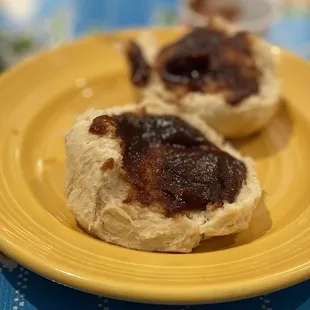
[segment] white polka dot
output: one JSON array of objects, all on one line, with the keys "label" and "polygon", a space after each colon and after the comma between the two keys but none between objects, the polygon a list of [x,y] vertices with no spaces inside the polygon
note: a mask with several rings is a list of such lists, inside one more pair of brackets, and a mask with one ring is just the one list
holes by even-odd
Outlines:
[{"label": "white polka dot", "polygon": [[17,276],[19,277],[17,278],[22,278],[22,274],[21,274]]},{"label": "white polka dot", "polygon": [[22,267],[21,266],[20,271],[23,271],[24,269],[24,267]]},{"label": "white polka dot", "polygon": [[21,285],[21,282],[17,282],[17,285]]},{"label": "white polka dot", "polygon": [[18,294],[20,293],[20,290],[16,290],[15,293]]},{"label": "white polka dot", "polygon": [[15,302],[19,301],[19,298],[15,298],[14,300]]},{"label": "white polka dot", "polygon": [[25,285],[23,285],[22,288],[24,288],[24,289],[28,287]]},{"label": "white polka dot", "polygon": [[24,278],[23,281],[26,281],[24,282],[28,281],[28,278]]},{"label": "white polka dot", "polygon": [[82,90],[82,95],[84,98],[88,98],[92,97],[93,93],[93,92],[90,88],[86,88]]},{"label": "white polka dot", "polygon": [[102,304],[98,304],[98,307],[102,308],[100,307],[104,306]]},{"label": "white polka dot", "polygon": [[109,307],[104,307],[103,310],[109,310]]},{"label": "white polka dot", "polygon": [[19,295],[23,298],[25,297],[25,294],[23,294]]},{"label": "white polka dot", "polygon": [[108,299],[104,299],[104,303],[108,303],[109,300]]},{"label": "white polka dot", "polygon": [[20,306],[24,306],[24,302],[20,302],[19,304]]},{"label": "white polka dot", "polygon": [[13,306],[13,310],[15,310],[19,308],[17,306]]},{"label": "white polka dot", "polygon": [[23,273],[27,275],[27,274],[30,272],[26,271]]},{"label": "white polka dot", "polygon": [[87,82],[85,78],[79,78],[77,79],[76,79],[75,83],[77,87],[82,88],[84,88],[87,84]]}]

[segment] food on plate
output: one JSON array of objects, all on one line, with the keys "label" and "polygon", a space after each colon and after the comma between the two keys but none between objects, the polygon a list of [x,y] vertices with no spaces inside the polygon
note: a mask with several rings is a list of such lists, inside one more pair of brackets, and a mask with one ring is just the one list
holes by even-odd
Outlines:
[{"label": "food on plate", "polygon": [[261,195],[261,189],[252,160],[242,156],[231,146],[224,142],[223,138],[196,116],[173,112],[167,108],[150,110],[151,103],[137,104],[103,110],[89,110],[77,120],[66,136],[65,142],[66,150],[66,170],[65,185],[68,207],[73,213],[78,223],[88,232],[108,242],[135,249],[147,251],[180,252],[190,252],[206,238],[236,233],[247,228],[254,210]]},{"label": "food on plate", "polygon": [[230,1],[226,1],[206,0],[194,0],[190,1],[186,0],[190,3],[189,4],[185,3],[184,5],[188,5],[194,12],[198,13],[198,14],[207,18],[217,15],[228,21],[233,22],[239,17],[241,8],[235,3],[230,3]]},{"label": "food on plate", "polygon": [[129,41],[124,44],[124,51],[128,61],[131,75],[131,81],[135,86],[143,99],[157,97],[168,105],[172,105],[177,111],[199,115],[205,122],[227,138],[233,138],[247,136],[262,129],[276,113],[278,106],[280,94],[280,85],[276,68],[276,59],[267,43],[254,37],[249,33],[242,31],[238,31],[220,19],[212,19],[208,27],[195,28],[176,41],[159,48],[155,46],[151,39],[145,36],[137,41]]}]

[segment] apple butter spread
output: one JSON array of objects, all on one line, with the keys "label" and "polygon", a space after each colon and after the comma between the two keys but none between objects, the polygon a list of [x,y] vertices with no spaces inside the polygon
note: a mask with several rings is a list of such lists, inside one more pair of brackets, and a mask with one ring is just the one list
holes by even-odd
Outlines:
[{"label": "apple butter spread", "polygon": [[[181,95],[191,92],[212,93],[220,93],[229,105],[237,105],[244,99],[251,95],[259,93],[259,79],[262,72],[257,68],[253,54],[251,38],[249,34],[245,32],[239,32],[234,35],[230,35],[220,30],[211,27],[196,28],[176,42],[166,46],[160,50],[153,65],[153,70],[157,73],[167,89]],[[131,68],[132,82],[138,86],[146,86],[152,70],[144,63],[146,62],[138,45],[128,45],[127,56]]]},{"label": "apple butter spread", "polygon": [[126,53],[130,67],[131,76],[131,80],[134,85],[139,86],[145,86],[147,83],[149,79],[150,75],[150,67],[145,59],[141,50],[139,46],[136,42],[132,41],[129,41],[126,46]]},{"label": "apple butter spread", "polygon": [[[243,163],[222,150],[206,139],[202,133],[178,117],[172,116],[159,116],[143,114],[125,113],[110,117],[115,126],[114,136],[121,141],[123,159],[123,169],[126,174],[126,178],[131,185],[130,200],[136,200],[146,205],[161,204],[169,215],[184,211],[195,210],[205,210],[210,206],[222,206],[224,202],[234,202],[246,177],[246,168]],[[108,122],[97,121],[108,116],[99,116],[93,120],[89,132],[97,135],[108,131],[105,127],[101,131],[98,126],[106,127]]]},{"label": "apple butter spread", "polygon": [[115,125],[113,121],[110,116],[104,115],[100,115],[94,119],[90,128],[89,131],[91,133],[99,135],[103,135],[107,134],[110,130],[110,128],[114,128]]}]

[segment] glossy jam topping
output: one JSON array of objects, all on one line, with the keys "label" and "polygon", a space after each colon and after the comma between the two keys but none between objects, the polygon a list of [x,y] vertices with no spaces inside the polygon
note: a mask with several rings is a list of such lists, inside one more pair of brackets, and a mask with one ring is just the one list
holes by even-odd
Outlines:
[{"label": "glossy jam topping", "polygon": [[126,54],[128,61],[130,65],[131,79],[133,84],[137,86],[145,86],[147,83],[149,79],[150,73],[150,68],[145,59],[143,55],[142,51],[138,45],[138,44],[133,41],[128,41],[126,47]]},{"label": "glossy jam topping", "polygon": [[110,158],[106,160],[102,165],[100,169],[104,174],[107,170],[111,170],[115,167],[114,166],[115,163],[113,158]]},{"label": "glossy jam topping", "polygon": [[[172,44],[166,46],[160,50],[155,61],[154,68],[167,88],[179,95],[183,95],[189,92],[216,93],[221,93],[228,104],[233,105],[237,105],[244,99],[253,94],[257,94],[259,90],[258,80],[261,74],[257,67],[253,56],[251,39],[248,33],[244,32],[240,32],[234,35],[230,35],[211,26],[202,28],[196,28],[178,41]],[[140,48],[137,44],[131,43],[128,47],[127,54],[132,74],[132,81],[135,85],[142,86],[146,86],[150,75],[150,69],[147,65]]]},{"label": "glossy jam topping", "polygon": [[123,155],[123,167],[128,181],[131,185],[130,197],[124,202],[136,200],[146,205],[153,205],[157,203],[163,206],[168,214],[189,210],[205,210],[211,205],[221,207],[224,201],[233,203],[246,177],[246,169],[245,165],[207,140],[199,131],[177,117],[171,116],[156,116],[125,113],[118,116],[113,116],[112,119],[116,126],[115,136],[120,139]]},{"label": "glossy jam topping", "polygon": [[105,115],[102,115],[97,117],[93,120],[91,127],[89,128],[89,132],[94,134],[101,135],[105,135],[109,130],[110,127],[115,125],[110,117]]},{"label": "glossy jam topping", "polygon": [[230,36],[221,31],[210,28],[197,28],[177,42],[162,49],[157,58],[156,64],[156,68],[166,87],[172,90],[177,87],[183,87],[184,91],[195,91],[209,93],[222,93],[229,104],[234,105],[239,103],[245,98],[259,91],[258,79],[260,73],[256,66],[252,53],[250,38],[246,32],[240,32],[235,35]]}]

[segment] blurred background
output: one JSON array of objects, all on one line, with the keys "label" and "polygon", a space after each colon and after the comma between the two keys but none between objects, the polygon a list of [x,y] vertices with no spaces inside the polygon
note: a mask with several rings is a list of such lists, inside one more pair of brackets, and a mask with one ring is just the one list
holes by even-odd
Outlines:
[{"label": "blurred background", "polygon": [[225,18],[277,45],[284,47],[310,60],[310,0],[0,0],[0,67],[1,71],[21,60],[43,49],[50,48],[82,36],[96,32],[114,31],[121,28],[128,27],[155,26],[163,27],[188,26],[197,26],[207,23],[209,14],[220,14]]}]

